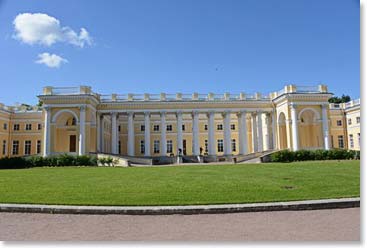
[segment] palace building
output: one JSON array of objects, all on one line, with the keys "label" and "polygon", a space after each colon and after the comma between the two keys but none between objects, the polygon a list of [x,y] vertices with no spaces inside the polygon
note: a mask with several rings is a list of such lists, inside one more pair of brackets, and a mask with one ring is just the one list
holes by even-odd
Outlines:
[{"label": "palace building", "polygon": [[328,100],[332,95],[325,85],[309,86],[286,85],[283,89],[265,95],[258,93],[253,94],[241,93],[236,95],[228,93],[220,94],[181,94],[120,94],[102,95],[92,91],[91,87],[86,86],[74,87],[44,87],[42,94],[38,96],[43,105],[39,107],[23,105],[10,107],[0,104],[0,134],[1,150],[0,157],[41,154],[45,156],[63,153],[79,154],[100,153],[116,154],[132,157],[165,157],[176,156],[180,151],[183,156],[227,157],[273,150],[288,149],[292,150],[309,149],[323,149],[338,148],[360,150],[360,99],[341,104],[329,104]]}]

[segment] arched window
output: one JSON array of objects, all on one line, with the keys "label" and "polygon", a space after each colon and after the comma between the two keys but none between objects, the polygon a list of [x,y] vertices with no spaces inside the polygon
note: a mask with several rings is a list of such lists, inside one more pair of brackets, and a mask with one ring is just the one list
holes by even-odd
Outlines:
[{"label": "arched window", "polygon": [[72,119],[72,121],[71,125],[74,126],[76,125],[76,120],[74,116]]}]

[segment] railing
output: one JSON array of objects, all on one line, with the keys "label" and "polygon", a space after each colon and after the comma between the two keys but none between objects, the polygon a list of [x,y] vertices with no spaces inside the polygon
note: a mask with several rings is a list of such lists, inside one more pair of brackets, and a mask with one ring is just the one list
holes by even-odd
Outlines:
[{"label": "railing", "polygon": [[355,106],[360,105],[360,98],[357,99],[353,100],[352,100],[346,103],[345,104],[345,108],[349,108]]},{"label": "railing", "polygon": [[52,87],[52,95],[74,95],[80,94],[80,87]]},{"label": "railing", "polygon": [[296,88],[296,92],[303,93],[317,93],[321,92],[319,90],[319,86],[298,86],[297,84]]}]

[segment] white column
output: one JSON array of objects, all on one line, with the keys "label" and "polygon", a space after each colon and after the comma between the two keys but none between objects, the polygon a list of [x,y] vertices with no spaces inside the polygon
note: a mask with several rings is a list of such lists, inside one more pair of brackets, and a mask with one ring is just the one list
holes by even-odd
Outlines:
[{"label": "white column", "polygon": [[257,120],[258,142],[258,151],[261,152],[264,150],[263,143],[263,133],[262,126],[263,128],[262,117],[262,112],[258,112],[257,115]]},{"label": "white column", "polygon": [[[51,108],[49,107],[44,107],[45,111],[45,118],[44,131],[43,150],[43,156],[47,156],[51,155],[50,149],[51,147]],[[9,145],[10,147],[10,144]]]},{"label": "white column", "polygon": [[267,136],[266,143],[266,148],[265,146],[264,150],[268,150],[272,149],[272,133],[271,128],[272,130],[271,125],[271,117],[270,113],[266,113],[265,115],[266,115],[265,119],[266,123],[266,132]]},{"label": "white column", "polygon": [[135,142],[134,125],[134,113],[132,112],[128,112],[128,156],[134,156],[135,154]]},{"label": "white column", "polygon": [[118,142],[118,137],[117,120],[117,113],[113,112],[112,114],[111,112],[111,153],[114,154],[118,154],[118,146],[117,148]]},{"label": "white column", "polygon": [[241,111],[238,115],[238,128],[239,146],[239,154],[244,155],[248,153],[248,148],[247,131],[246,112],[247,111]]},{"label": "white column", "polygon": [[165,111],[163,111],[159,114],[161,114],[161,139],[160,143],[161,149],[161,155],[166,156],[167,154],[167,147],[166,130],[166,115]]},{"label": "white column", "polygon": [[290,106],[291,108],[291,112],[292,130],[292,135],[293,151],[297,151],[299,149],[298,132],[298,120],[297,115],[296,106],[293,102]]},{"label": "white column", "polygon": [[199,113],[196,111],[195,110],[192,114],[192,124],[193,142],[193,155],[200,155],[199,146]]},{"label": "white column", "polygon": [[181,155],[183,155],[183,138],[182,127],[183,123],[182,118],[182,111],[181,113],[180,111],[176,113],[177,121],[177,154],[179,154],[179,149],[181,149]]},{"label": "white column", "polygon": [[328,150],[330,149],[329,138],[329,127],[328,122],[327,109],[327,105],[325,104],[326,105],[322,105],[322,123],[323,131],[324,143],[324,147],[327,151]]},{"label": "white column", "polygon": [[208,154],[211,155],[216,155],[215,144],[215,128],[214,130],[215,122],[215,112],[212,111],[208,113]]},{"label": "white column", "polygon": [[145,112],[144,115],[145,130],[144,134],[145,142],[145,156],[149,156],[151,155],[150,150],[150,114],[149,112]]},{"label": "white column", "polygon": [[80,155],[84,155],[85,153],[85,122],[86,112],[86,108],[85,106],[81,106],[80,109],[79,127],[79,150],[78,154]]},{"label": "white column", "polygon": [[252,138],[253,150],[254,154],[256,152],[258,152],[258,145],[257,126],[256,113],[252,113],[251,115],[252,119]]},{"label": "white column", "polygon": [[101,134],[102,136],[101,129],[102,124],[101,126],[102,120],[101,122],[102,117],[101,114],[97,113],[96,117],[97,119],[97,125],[96,129],[97,133],[97,151],[98,153],[101,152]]},{"label": "white column", "polygon": [[231,130],[230,125],[231,117],[231,113],[230,111],[226,111],[223,115],[224,123],[224,144],[223,142],[224,148],[224,155],[230,155],[232,154],[231,145]]},{"label": "white column", "polygon": [[276,111],[274,110],[272,114],[272,149],[277,149],[277,127],[276,123],[277,125]]},{"label": "white column", "polygon": [[101,115],[101,138],[100,136],[101,140],[101,152],[104,153],[105,151],[105,146],[104,131],[105,131],[104,128],[105,124],[104,117],[105,116]]}]

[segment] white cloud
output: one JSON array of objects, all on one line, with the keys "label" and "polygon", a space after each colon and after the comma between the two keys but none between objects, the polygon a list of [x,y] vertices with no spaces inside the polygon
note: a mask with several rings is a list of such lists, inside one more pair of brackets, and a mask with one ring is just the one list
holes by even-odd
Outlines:
[{"label": "white cloud", "polygon": [[83,47],[86,45],[92,45],[92,39],[88,32],[85,28],[81,28],[79,34],[68,26],[62,27],[59,20],[53,17],[46,14],[40,13],[21,13],[16,16],[13,22],[15,33],[14,37],[19,40],[25,43],[33,45],[34,44],[39,44],[49,46],[57,42],[63,42],[71,44],[79,47]]},{"label": "white cloud", "polygon": [[51,68],[59,68],[62,63],[66,63],[69,62],[65,59],[55,54],[43,53],[38,55],[38,60],[35,61],[35,63],[43,64]]}]

